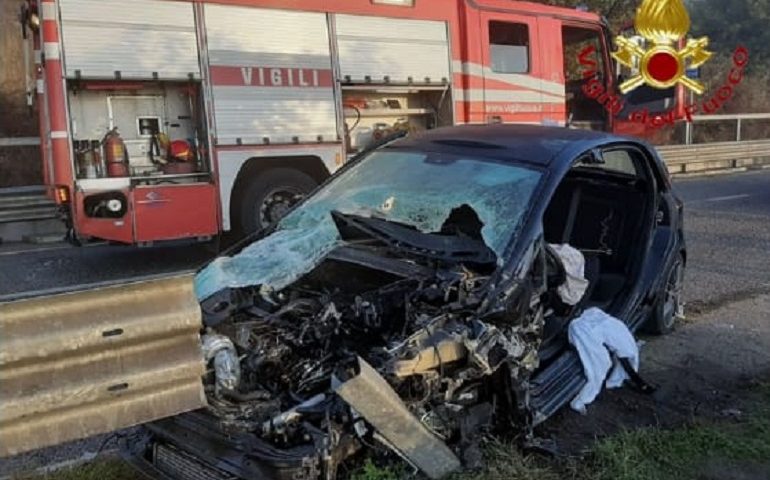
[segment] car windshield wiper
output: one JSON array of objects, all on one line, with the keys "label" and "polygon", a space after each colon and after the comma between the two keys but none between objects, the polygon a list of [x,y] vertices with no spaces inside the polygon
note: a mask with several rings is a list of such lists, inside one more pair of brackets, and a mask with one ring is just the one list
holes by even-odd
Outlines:
[{"label": "car windshield wiper", "polygon": [[346,214],[335,210],[330,213],[339,229],[353,228],[357,232],[378,240],[397,250],[435,259],[454,262],[469,262],[483,264],[493,263],[497,260],[494,252],[482,241],[465,236],[440,234],[436,233],[424,233],[411,226],[388,220],[351,214]]}]

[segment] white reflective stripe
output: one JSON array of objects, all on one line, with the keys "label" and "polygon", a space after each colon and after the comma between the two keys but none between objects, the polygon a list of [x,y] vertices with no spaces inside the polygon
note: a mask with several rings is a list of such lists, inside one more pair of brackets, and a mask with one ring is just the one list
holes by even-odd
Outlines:
[{"label": "white reflective stripe", "polygon": [[38,94],[44,94],[45,90],[44,85],[44,81],[41,79],[37,79],[36,83],[37,91]]},{"label": "white reflective stripe", "polygon": [[565,85],[558,82],[543,80],[529,75],[519,74],[509,74],[493,72],[490,67],[485,67],[479,64],[471,62],[452,61],[453,72],[460,72],[466,75],[474,75],[520,87],[529,88],[541,91],[544,93],[564,97],[565,95]]},{"label": "white reflective stripe", "polygon": [[505,74],[493,72],[490,67],[484,67],[484,77],[490,79],[513,84],[519,86],[539,90],[545,93],[565,97],[565,85],[557,82],[553,82],[522,74]]},{"label": "white reflective stripe", "polygon": [[56,60],[60,59],[60,50],[58,42],[45,42],[43,50],[46,60]]},{"label": "white reflective stripe", "polygon": [[51,2],[51,3],[44,2],[42,5],[42,20],[57,20],[57,12],[55,3]]},{"label": "white reflective stripe", "polygon": [[42,61],[42,54],[40,50],[39,49],[35,49],[37,50],[34,50],[34,60],[36,64],[40,64]]},{"label": "white reflective stripe", "polygon": [[468,75],[472,75],[483,76],[484,71],[481,65],[475,63],[469,62],[464,63],[456,60],[452,62],[453,72],[460,73]]},{"label": "white reflective stripe", "polygon": [[559,104],[565,103],[563,98],[546,95],[536,92],[525,90],[466,89],[462,90],[465,101],[475,101],[480,102],[484,101],[491,102],[536,103]]},{"label": "white reflective stripe", "polygon": [[67,139],[68,135],[67,131],[51,131],[50,134],[50,138],[53,139]]}]

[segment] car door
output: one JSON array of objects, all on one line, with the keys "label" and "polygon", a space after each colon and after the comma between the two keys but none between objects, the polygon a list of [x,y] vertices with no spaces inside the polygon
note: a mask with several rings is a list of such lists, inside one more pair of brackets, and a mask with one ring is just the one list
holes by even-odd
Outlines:
[{"label": "car door", "polygon": [[685,245],[682,227],[682,202],[674,195],[670,179],[665,165],[653,148],[640,146],[639,151],[651,173],[656,186],[655,219],[651,235],[648,259],[645,266],[643,281],[646,291],[645,304],[652,305],[662,290],[672,267],[681,255],[684,262],[685,250]]},{"label": "car door", "polygon": [[646,247],[642,249],[644,256],[639,263],[637,281],[628,304],[628,322],[635,327],[646,319],[660,290],[677,252],[680,243],[678,236],[679,229],[675,214],[677,210],[674,199],[670,193],[670,185],[662,181],[659,163],[653,151],[641,145],[634,144],[605,147],[601,152],[605,168],[609,170],[619,170],[635,168],[639,181],[647,183],[651,196],[648,206],[654,213],[645,223],[639,241],[646,242]]}]

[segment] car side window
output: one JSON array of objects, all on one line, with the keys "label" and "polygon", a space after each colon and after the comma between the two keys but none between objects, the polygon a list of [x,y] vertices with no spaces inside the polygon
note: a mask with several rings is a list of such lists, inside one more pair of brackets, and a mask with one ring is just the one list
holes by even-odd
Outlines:
[{"label": "car side window", "polygon": [[617,148],[609,150],[603,150],[602,155],[603,163],[590,162],[590,157],[586,157],[578,160],[577,167],[586,167],[599,169],[619,173],[626,174],[632,176],[639,176],[638,168],[631,151],[621,148]]}]

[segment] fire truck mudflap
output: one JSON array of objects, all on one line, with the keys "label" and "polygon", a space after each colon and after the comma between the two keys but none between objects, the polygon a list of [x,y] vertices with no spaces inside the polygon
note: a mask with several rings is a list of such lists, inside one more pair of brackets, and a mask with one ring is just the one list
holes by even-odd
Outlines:
[{"label": "fire truck mudflap", "polygon": [[201,354],[199,335],[201,324],[200,310],[193,292],[191,275],[173,277],[0,304],[0,328],[2,332],[2,348],[0,352],[0,405],[0,456],[7,456],[127,427],[202,407],[206,402],[201,381],[204,366]]}]

